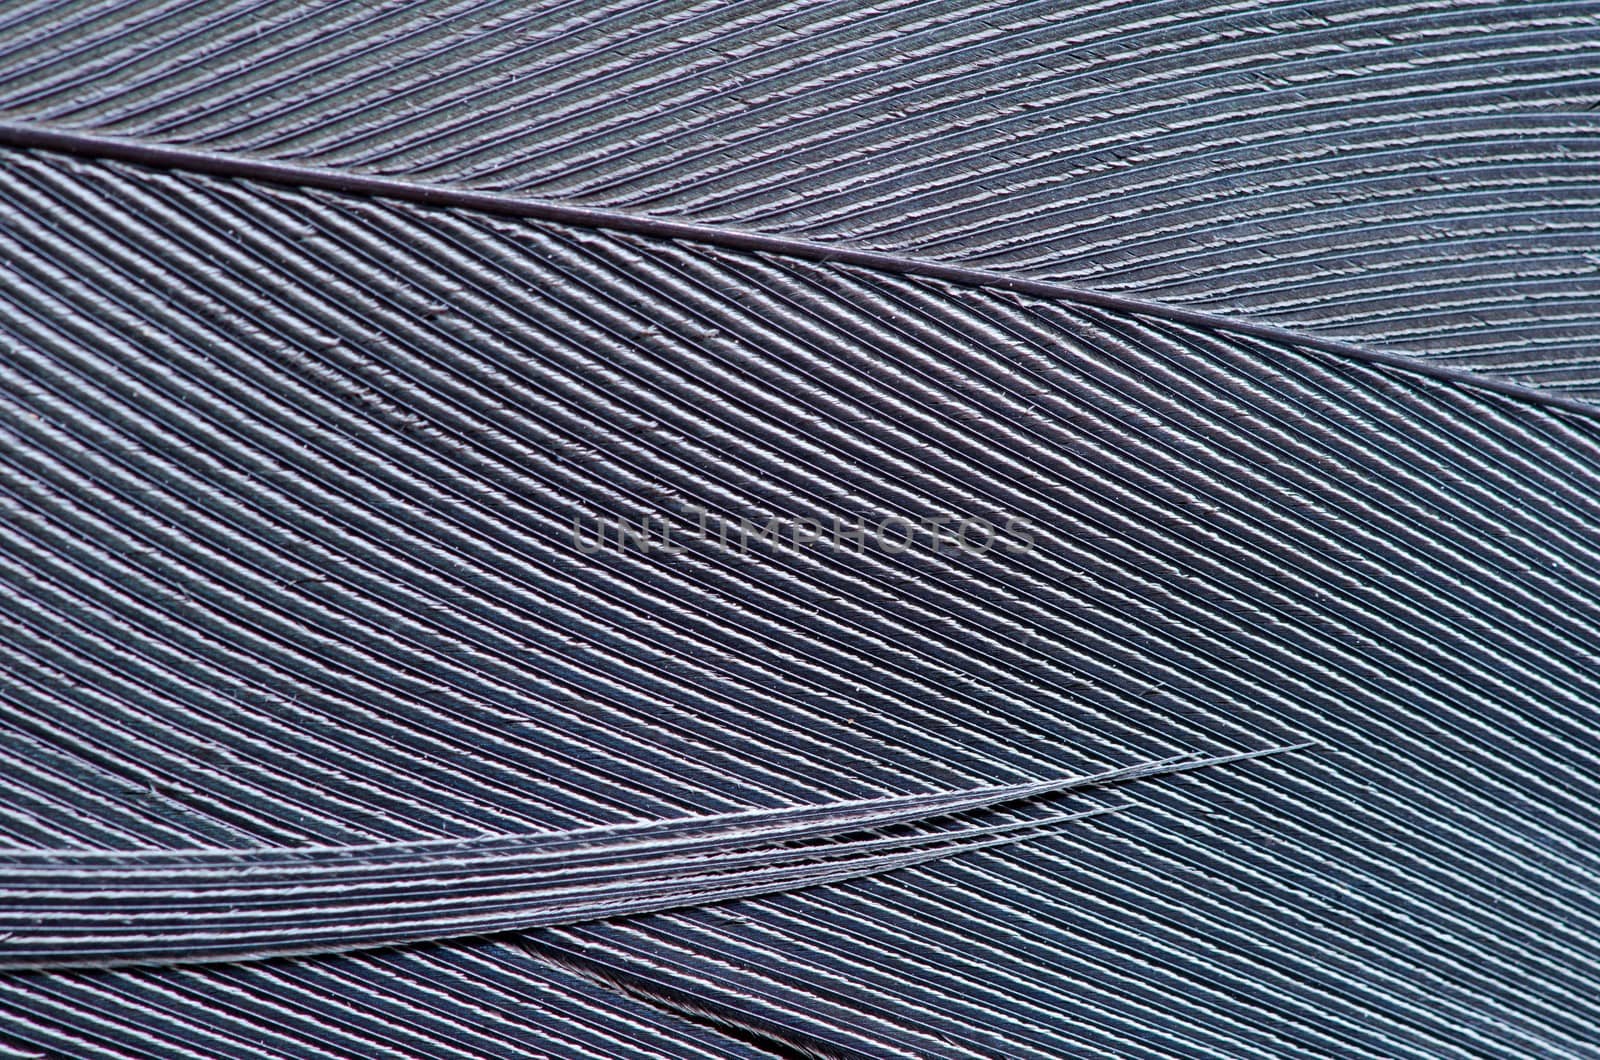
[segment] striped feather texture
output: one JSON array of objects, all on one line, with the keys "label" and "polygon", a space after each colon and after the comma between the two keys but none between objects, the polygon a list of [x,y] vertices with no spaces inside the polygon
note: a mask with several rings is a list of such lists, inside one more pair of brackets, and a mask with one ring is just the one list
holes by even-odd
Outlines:
[{"label": "striped feather texture", "polygon": [[[1251,752],[1207,759],[1189,755],[1072,778],[931,796],[903,796],[830,806],[676,819],[664,822],[472,839],[413,843],[229,850],[0,850],[0,970],[170,964],[260,959],[297,953],[328,953],[598,920],[833,883],[1038,836],[1051,826],[1100,815],[1118,807],[950,828],[950,816],[1047,795],[1214,766],[1260,756]],[[893,835],[862,836],[906,822],[933,824],[936,828]]]},{"label": "striped feather texture", "polygon": [[1594,3],[1451,0],[1070,4],[975,0],[866,7],[852,0],[817,3],[518,3],[450,0],[369,5],[231,0],[14,3],[0,20],[0,112],[15,118],[475,188],[517,189],[537,196],[837,242],[1124,291],[1278,322],[1593,398],[1600,390],[1596,359],[1600,184],[1595,180],[1600,12]]},{"label": "striped feather texture", "polygon": [[772,1053],[562,970],[508,945],[487,943],[468,947],[416,946],[384,953],[183,968],[7,975],[0,978],[0,1035],[10,1035],[11,1049],[0,1040],[0,1056],[116,1060],[132,1056],[277,1060],[312,1056],[357,1060],[463,1060],[470,1057],[503,1060],[678,1060],[689,1057],[723,1060],[770,1060]]},{"label": "striped feather texture", "polygon": [[[9,263],[0,399],[6,733],[15,753],[0,820],[15,846],[120,849],[414,842],[1036,781],[1182,752],[1316,742],[1293,755],[1139,783],[1141,808],[1042,838],[824,889],[524,935],[522,952],[544,966],[804,1056],[1589,1056],[1595,1019],[1594,660],[1600,467],[1594,418],[1191,325],[863,270],[538,223],[11,151],[0,191],[0,251]],[[45,1041],[75,1004],[108,1055],[177,1055],[200,1014],[183,1001],[169,1017],[140,997],[225,995],[247,1027],[329,991],[402,997],[368,956],[207,968],[25,974],[4,987],[30,1040]],[[580,549],[572,518],[693,506],[726,515],[956,513],[1026,519],[1038,539],[1027,553],[816,546],[740,552],[711,532],[677,553]],[[295,1022],[285,1053],[351,1050],[343,1017]],[[475,980],[405,953],[410,970],[466,1004]],[[502,959],[475,943],[425,951],[468,963]],[[425,1020],[390,1041],[435,1041],[442,1024]]]}]

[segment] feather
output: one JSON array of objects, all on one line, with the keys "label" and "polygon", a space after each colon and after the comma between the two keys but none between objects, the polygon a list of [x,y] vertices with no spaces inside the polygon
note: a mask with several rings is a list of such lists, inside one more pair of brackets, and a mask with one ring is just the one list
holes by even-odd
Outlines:
[{"label": "feather", "polygon": [[107,5],[16,4],[0,50],[0,111],[30,121],[371,174],[402,174],[438,185],[498,190],[953,262],[1231,313],[1592,397],[1596,393],[1594,259],[1600,248],[1595,155],[1599,23],[1589,2],[1517,4],[1486,0],[1370,6],[1339,0],[1245,4],[962,2],[866,6],[856,3],[427,3],[356,9],[333,0],[264,6],[250,0]]},{"label": "feather", "polygon": [[940,819],[1020,800],[1241,761],[1290,748],[1208,757],[1188,755],[1070,778],[936,795],[891,797],[825,806],[683,818],[660,823],[405,844],[242,850],[0,851],[0,969],[164,965],[343,951],[603,919],[831,883],[1028,838],[1063,823],[1101,815],[1120,807],[867,838],[843,838],[906,823],[943,823]]},{"label": "feather", "polygon": [[[440,901],[484,918],[441,926],[412,875],[390,894],[410,918],[361,935],[361,897],[320,894],[309,918],[211,956],[311,955],[188,965],[207,928],[181,911],[218,880],[153,874],[157,933],[137,942],[94,916],[145,915],[107,886],[77,921],[94,960],[160,961],[161,967],[66,969],[86,952],[15,930],[0,979],[15,1047],[72,1055],[1450,1057],[1588,1055],[1599,1019],[1595,835],[1600,496],[1592,332],[1591,11],[1582,5],[1089,5],[349,5],[156,2],[17,6],[0,14],[0,513],[0,831],[42,910],[63,865],[99,863],[121,887],[142,864],[309,864],[330,850],[477,851],[488,836],[657,835],[659,857],[467,867]],[[1051,824],[1051,808],[991,811],[962,792],[1037,791],[1117,762],[1166,762],[1197,747],[1211,768],[1141,778],[1141,812]],[[882,798],[973,816],[871,836],[807,831]],[[731,819],[799,829],[769,846],[673,829]],[[1238,746],[1296,749],[1235,771],[1219,759]],[[505,937],[320,952],[506,929]]]}]

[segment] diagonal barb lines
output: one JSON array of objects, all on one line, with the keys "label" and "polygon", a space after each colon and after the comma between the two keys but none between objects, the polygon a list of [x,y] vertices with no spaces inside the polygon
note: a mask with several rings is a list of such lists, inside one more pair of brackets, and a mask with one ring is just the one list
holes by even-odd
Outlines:
[{"label": "diagonal barb lines", "polygon": [[[1227,764],[1310,746],[1302,744],[1204,758],[1191,753],[1085,775],[1027,783],[523,835],[337,847],[104,851],[12,850],[0,854],[0,969],[14,970],[213,962],[330,952],[584,922],[808,887],[879,873],[1047,834],[1051,827],[1127,808],[1121,805],[1019,820],[962,824],[958,815],[1042,796]],[[882,834],[896,825],[924,825],[924,829]]]},{"label": "diagonal barb lines", "polygon": [[[1600,17],[1585,0],[1335,0],[937,3],[426,0],[379,5],[322,0],[21,0],[0,19],[0,969],[0,1053],[98,1058],[824,1057],[1443,1060],[1593,1055],[1600,1015],[1600,556],[1600,164]],[[1230,758],[1165,755],[1313,741],[1338,753],[1168,781]],[[1029,527],[1033,548],[938,547],[946,517]],[[904,553],[839,531],[909,516],[927,531]],[[572,534],[576,512],[616,527],[617,548],[590,552]],[[741,539],[664,532],[714,514]]]},{"label": "diagonal barb lines", "polygon": [[855,267],[888,274],[936,280],[960,286],[999,290],[1262,339],[1362,363],[1380,365],[1591,417],[1600,416],[1594,403],[1477,372],[1246,318],[1028,276],[725,226],[661,218],[634,212],[535,199],[526,196],[378,176],[58,128],[31,122],[0,121],[0,147],[45,151],[166,170],[245,180],[550,222],[719,247],[744,252]]}]

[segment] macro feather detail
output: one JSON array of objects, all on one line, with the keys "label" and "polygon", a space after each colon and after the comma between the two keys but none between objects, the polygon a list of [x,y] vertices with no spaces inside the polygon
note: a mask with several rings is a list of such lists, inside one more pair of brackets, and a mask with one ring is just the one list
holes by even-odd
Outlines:
[{"label": "macro feather detail", "polygon": [[863,7],[852,0],[698,4],[438,2],[358,8],[336,2],[77,3],[15,5],[0,34],[0,111],[16,119],[245,155],[605,207],[968,265],[1228,313],[1591,398],[1596,395],[1594,257],[1600,250],[1600,187],[1594,175],[1600,20],[1589,2],[1277,0],[1264,4],[949,2]]},{"label": "macro feather detail", "polygon": [[[965,791],[537,834],[351,847],[125,851],[0,850],[0,970],[163,965],[326,953],[583,922],[832,883],[1046,834],[1052,826],[1113,812],[1118,806],[956,828],[948,819],[972,811],[1050,795],[1237,762],[1296,748],[1277,748],[1222,756],[1186,755],[1059,780]],[[894,835],[864,835],[896,825],[926,823],[936,827]]]},{"label": "macro feather detail", "polygon": [[[1594,1055],[1600,983],[1600,750],[1600,451],[1593,338],[1595,9],[1586,3],[928,4],[255,3],[118,0],[7,8],[0,32],[0,870],[17,887],[0,942],[0,1050],[77,1057],[835,1057],[1454,1060]],[[983,801],[1093,774],[1105,762],[1157,763],[1128,814],[1097,784],[1015,811]],[[956,526],[1025,527],[1028,547],[969,547]],[[622,835],[642,845],[578,855],[571,838]],[[1219,748],[1294,749],[1237,769]],[[411,858],[398,876],[358,859],[378,850]],[[277,888],[309,887],[314,905],[273,907]]]}]

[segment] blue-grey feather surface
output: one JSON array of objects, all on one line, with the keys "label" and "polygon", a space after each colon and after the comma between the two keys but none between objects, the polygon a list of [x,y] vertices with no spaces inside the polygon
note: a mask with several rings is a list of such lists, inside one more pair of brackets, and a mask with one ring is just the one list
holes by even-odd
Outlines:
[{"label": "blue-grey feather surface", "polygon": [[[1594,4],[1036,4],[256,4],[153,2],[14,5],[0,14],[0,120],[84,137],[80,154],[0,147],[0,859],[459,843],[1044,782],[1179,756],[1295,746],[1284,754],[990,811],[952,827],[1008,827],[1137,799],[1140,807],[886,873],[736,901],[478,938],[208,965],[15,971],[0,975],[0,1048],[53,1056],[1529,1057],[1598,1053],[1596,645],[1600,643],[1600,427],[1583,405],[1595,391]],[[92,157],[95,136],[691,222],[1093,288],[1275,325],[1279,334],[714,243]],[[580,548],[573,522],[703,512],[721,520],[1023,519],[1032,548],[738,547],[709,532],[656,551]],[[1427,373],[1440,364],[1579,401],[1562,408]],[[1416,358],[1416,367],[1341,358],[1331,338]]]}]

